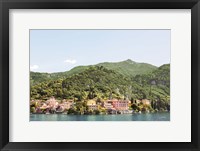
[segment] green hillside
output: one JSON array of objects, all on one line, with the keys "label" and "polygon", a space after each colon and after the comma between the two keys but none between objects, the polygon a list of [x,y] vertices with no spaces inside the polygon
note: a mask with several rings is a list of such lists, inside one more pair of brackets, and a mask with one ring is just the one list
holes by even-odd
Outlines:
[{"label": "green hillside", "polygon": [[125,76],[134,76],[140,74],[144,74],[152,71],[156,69],[158,67],[145,63],[137,63],[129,59],[121,62],[112,63],[108,62],[98,64],[98,66],[102,66],[108,69],[113,70],[120,73],[121,74],[123,74]]},{"label": "green hillside", "polygon": [[139,99],[147,99],[151,100],[152,107],[159,110],[169,108],[170,100],[170,64],[164,65],[148,73],[139,75],[132,77],[125,76],[114,70],[110,70],[103,66],[92,66],[88,67],[84,70],[82,72],[78,73],[83,68],[77,69],[78,71],[74,70],[74,74],[69,75],[64,78],[59,78],[55,80],[47,80],[43,82],[31,86],[31,99],[38,99],[45,100],[52,96],[59,99],[73,99],[77,101],[83,101],[81,100],[91,99],[104,100],[113,98],[122,99],[128,99],[132,101]]},{"label": "green hillside", "polygon": [[[127,86],[131,87],[132,83],[131,79],[127,78],[120,74],[112,70],[107,69],[102,66],[92,66],[82,72],[77,74],[73,74],[72,76],[68,76],[64,79],[46,81],[31,87],[31,95],[33,98],[44,99],[53,95],[54,96],[58,98],[75,98],[80,99],[80,96],[84,98],[84,97],[88,97],[91,99],[95,97],[102,97],[106,99],[106,98],[111,97],[112,93],[117,96],[119,94],[121,95],[125,93],[126,92],[124,92]],[[115,92],[118,91],[120,92]]]},{"label": "green hillside", "polygon": [[157,107],[153,107],[157,104],[165,106],[169,108],[170,100],[170,64],[166,64],[159,67],[159,68],[152,72],[147,74],[141,75],[136,75],[132,80],[142,87],[143,87],[143,92],[149,95],[145,96],[152,101],[152,107],[156,108]]},{"label": "green hillside", "polygon": [[[140,74],[143,74],[148,73],[155,70],[157,67],[154,66],[149,64],[143,63],[137,63],[129,59],[121,62],[113,62],[115,63],[107,62],[98,64],[95,66],[102,66],[110,70],[113,70],[125,76],[130,77]],[[49,73],[30,72],[31,85],[33,85],[46,81],[66,78],[67,76],[71,76],[71,75],[80,73],[92,66],[92,65],[88,66],[78,66],[70,70],[65,72]]]},{"label": "green hillside", "polygon": [[68,76],[79,73],[83,71],[88,68],[90,67],[88,66],[78,66],[74,68],[69,71],[64,72],[48,73],[32,72],[31,70],[30,75],[30,79],[31,85],[39,84],[40,83],[46,81],[60,79],[60,78],[62,79]]}]

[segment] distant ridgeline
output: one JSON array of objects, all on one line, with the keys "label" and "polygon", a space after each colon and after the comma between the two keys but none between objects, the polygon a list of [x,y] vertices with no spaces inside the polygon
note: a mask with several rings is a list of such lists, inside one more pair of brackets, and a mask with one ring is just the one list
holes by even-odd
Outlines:
[{"label": "distant ridgeline", "polygon": [[151,101],[151,105],[154,109],[154,104],[165,109],[170,103],[170,64],[166,64],[159,67],[144,63],[137,63],[131,60],[127,60],[122,62],[112,63],[101,63],[96,65],[86,66],[79,66],[74,68],[69,71],[56,73],[44,73],[32,72],[30,73],[31,91],[31,99],[48,100],[52,95],[57,99],[72,99],[77,102],[80,101],[90,99],[106,100],[115,98],[116,99],[121,99],[130,100],[132,103],[136,100],[147,99]]}]

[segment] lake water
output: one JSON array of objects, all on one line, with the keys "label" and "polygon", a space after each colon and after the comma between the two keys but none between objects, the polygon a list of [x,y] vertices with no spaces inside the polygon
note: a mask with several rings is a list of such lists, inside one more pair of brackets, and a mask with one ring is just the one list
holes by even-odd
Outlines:
[{"label": "lake water", "polygon": [[74,115],[56,114],[48,114],[50,115],[42,114],[31,114],[30,117],[30,121],[170,121],[170,113],[166,112],[164,113],[144,113],[138,114],[140,113],[132,114],[126,114],[108,115]]}]

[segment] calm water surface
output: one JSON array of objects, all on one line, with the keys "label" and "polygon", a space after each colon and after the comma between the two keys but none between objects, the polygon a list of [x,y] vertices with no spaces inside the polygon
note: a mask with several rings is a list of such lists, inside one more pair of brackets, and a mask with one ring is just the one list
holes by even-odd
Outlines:
[{"label": "calm water surface", "polygon": [[138,113],[136,114],[127,114],[109,115],[73,115],[55,114],[48,114],[50,115],[42,114],[31,114],[30,117],[30,121],[170,121],[170,113],[144,113],[140,114]]}]

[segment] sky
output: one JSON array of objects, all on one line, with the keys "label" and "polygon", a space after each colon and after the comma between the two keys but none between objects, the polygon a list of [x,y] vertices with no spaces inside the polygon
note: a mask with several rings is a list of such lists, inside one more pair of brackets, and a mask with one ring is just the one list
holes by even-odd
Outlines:
[{"label": "sky", "polygon": [[46,72],[50,73],[67,71],[77,66],[82,65],[92,65],[104,62],[116,62],[123,61],[129,59],[138,62],[148,63],[156,66],[160,66],[167,63],[170,63],[170,45],[171,39],[170,30],[30,30],[30,70],[37,72]]}]

